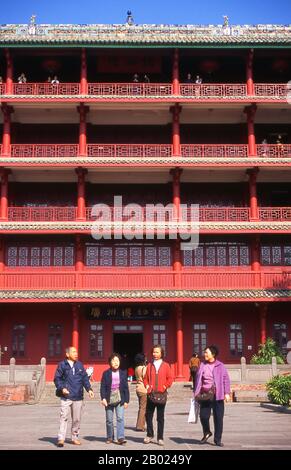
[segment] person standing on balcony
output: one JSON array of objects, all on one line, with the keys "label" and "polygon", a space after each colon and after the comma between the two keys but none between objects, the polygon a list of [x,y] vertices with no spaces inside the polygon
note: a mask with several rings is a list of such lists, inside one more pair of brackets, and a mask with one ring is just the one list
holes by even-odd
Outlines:
[{"label": "person standing on balcony", "polygon": [[61,398],[61,404],[60,423],[57,447],[64,447],[66,435],[69,414],[71,413],[72,420],[71,437],[72,444],[76,445],[80,445],[79,434],[81,417],[83,406],[83,387],[89,393],[89,397],[93,399],[94,395],[89,379],[89,378],[83,365],[78,359],[78,352],[76,348],[71,346],[66,349],[66,359],[59,363],[58,367],[55,374],[54,381],[56,388],[56,395]]},{"label": "person standing on balcony", "polygon": [[135,375],[137,383],[136,386],[136,392],[138,399],[139,403],[139,407],[136,425],[136,431],[145,431],[145,418],[147,399],[147,390],[144,385],[143,381],[145,376],[146,370],[146,361],[145,354],[141,353],[136,355],[135,360]]},{"label": "person standing on balcony", "polygon": [[0,77],[0,84],[5,83],[3,81],[3,77],[1,75]]},{"label": "person standing on balcony", "polygon": [[148,75],[146,73],[143,78],[144,83],[150,83],[150,79]]},{"label": "person standing on balcony", "polygon": [[154,436],[153,423],[153,417],[155,409],[157,410],[157,438],[158,445],[163,446],[164,444],[163,438],[164,432],[164,416],[167,397],[167,391],[171,386],[173,382],[173,377],[170,366],[168,363],[163,360],[164,356],[164,348],[160,345],[155,345],[152,349],[152,354],[153,358],[152,362],[147,365],[146,373],[144,379],[144,384],[147,391],[146,421],[147,427],[147,435],[144,440],[145,445],[153,441]]},{"label": "person standing on balcony", "polygon": [[268,143],[266,138],[264,138],[261,143],[262,145],[263,152],[263,156],[267,156],[268,144]]},{"label": "person standing on balcony", "polygon": [[202,85],[202,78],[198,75],[197,74],[195,81],[195,83],[200,85],[201,83]]},{"label": "person standing on balcony", "polygon": [[[121,357],[116,353],[112,353],[108,360],[110,368],[105,371],[102,376],[100,389],[101,403],[105,408],[106,418],[106,430],[107,438],[106,443],[110,444],[114,442],[120,445],[126,444],[124,432],[124,410],[128,407],[129,399],[129,390],[127,378],[127,371],[120,368]],[[113,425],[114,409],[116,413],[117,427],[117,441],[114,440],[114,425]]]},{"label": "person standing on balcony", "polygon": [[56,74],[53,79],[52,81],[51,79],[51,84],[56,85],[58,85],[60,83]]},{"label": "person standing on balcony", "polygon": [[27,83],[27,79],[24,73],[20,73],[22,74],[18,77],[17,81],[22,84]]},{"label": "person standing on balcony", "polygon": [[139,76],[136,72],[133,77],[133,83],[139,83],[140,82],[139,77]]},{"label": "person standing on balcony", "polygon": [[196,376],[200,366],[200,360],[198,354],[195,352],[194,352],[189,361],[189,366],[190,376],[189,380],[191,380],[193,384],[193,391],[195,388],[195,382]]},{"label": "person standing on balcony", "polygon": [[[230,380],[229,375],[223,363],[217,360],[217,358],[219,351],[216,345],[211,345],[204,349],[204,356],[205,360],[201,365],[197,374],[194,396],[200,404],[200,419],[203,430],[203,436],[201,440],[201,444],[205,444],[212,435],[209,424],[211,409],[213,409],[214,425],[214,442],[216,446],[223,447],[222,438],[224,410],[224,399],[226,402],[230,401]],[[204,394],[204,401],[200,401],[200,400],[201,394]],[[205,399],[209,395],[209,399]]]},{"label": "person standing on balcony", "polygon": [[190,83],[190,84],[192,83],[193,85],[194,81],[192,78],[192,75],[189,73],[188,72],[186,79],[185,78],[185,83]]}]

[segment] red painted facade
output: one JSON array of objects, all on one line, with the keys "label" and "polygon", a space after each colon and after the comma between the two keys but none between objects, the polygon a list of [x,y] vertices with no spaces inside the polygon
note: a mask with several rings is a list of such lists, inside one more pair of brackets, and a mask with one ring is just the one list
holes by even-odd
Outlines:
[{"label": "red painted facade", "polygon": [[[131,49],[125,47],[110,50],[63,47],[59,49],[39,48],[0,49],[2,62],[5,66],[5,82],[0,85],[2,143],[0,147],[0,345],[9,348],[1,359],[6,364],[13,355],[19,364],[38,363],[41,357],[47,357],[47,380],[52,380],[56,365],[63,355],[64,348],[71,344],[78,348],[81,361],[95,368],[94,379],[98,381],[113,348],[129,356],[131,366],[134,355],[142,350],[149,355],[153,343],[160,342],[166,346],[166,355],[177,380],[188,380],[188,360],[195,349],[200,353],[209,342],[219,344],[223,362],[236,363],[243,354],[248,362],[260,343],[272,335],[284,350],[291,333],[290,310],[291,263],[291,128],[287,101],[286,71],[267,71],[268,83],[262,83],[266,56],[272,64],[278,57],[290,57],[290,52],[278,49],[268,49],[254,53],[253,49],[207,49],[205,61],[200,49]],[[199,204],[199,247],[194,252],[184,252],[180,247],[189,226],[191,211],[182,204]],[[92,223],[98,223],[98,213],[92,211],[93,204],[108,204],[104,241],[90,237]],[[121,213],[132,202],[141,206],[140,223],[134,232],[141,237],[150,234],[150,239],[127,241],[133,227],[126,225],[131,212]],[[146,204],[172,204],[172,212],[159,222],[159,212],[146,213]],[[205,80],[201,83],[185,82],[187,71],[192,73],[193,63]],[[133,73],[150,74],[152,83],[129,82]],[[108,312],[109,318],[88,318],[88,307]],[[41,80],[53,72],[62,80],[56,85]],[[123,197],[119,212],[112,207],[115,195]],[[138,310],[149,313],[149,319],[141,319],[130,312]],[[17,78],[24,71],[30,74],[26,83],[17,83]],[[114,320],[115,308],[126,316]],[[180,231],[180,237],[174,237],[173,221]]]}]

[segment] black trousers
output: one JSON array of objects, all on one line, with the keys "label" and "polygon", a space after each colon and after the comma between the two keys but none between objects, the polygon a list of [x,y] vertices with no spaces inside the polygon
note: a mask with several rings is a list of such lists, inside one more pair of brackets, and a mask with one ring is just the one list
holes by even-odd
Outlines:
[{"label": "black trousers", "polygon": [[148,438],[149,437],[154,437],[153,422],[153,417],[155,409],[156,407],[157,411],[157,439],[163,439],[164,429],[164,418],[165,406],[167,405],[156,404],[152,403],[147,397],[146,415],[147,433]]},{"label": "black trousers", "polygon": [[222,437],[223,428],[224,406],[224,400],[214,400],[210,401],[200,402],[200,419],[203,429],[203,433],[204,435],[210,432],[209,422],[211,414],[211,409],[213,409],[214,427],[214,442],[220,442]]}]

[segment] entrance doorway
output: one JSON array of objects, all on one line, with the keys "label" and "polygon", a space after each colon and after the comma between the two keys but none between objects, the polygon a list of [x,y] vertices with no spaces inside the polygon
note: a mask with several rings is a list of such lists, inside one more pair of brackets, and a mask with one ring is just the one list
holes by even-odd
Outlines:
[{"label": "entrance doorway", "polygon": [[122,365],[121,363],[122,368],[134,368],[135,365],[134,360],[136,354],[143,352],[143,333],[113,333],[113,348],[114,352],[118,353],[122,358]]}]

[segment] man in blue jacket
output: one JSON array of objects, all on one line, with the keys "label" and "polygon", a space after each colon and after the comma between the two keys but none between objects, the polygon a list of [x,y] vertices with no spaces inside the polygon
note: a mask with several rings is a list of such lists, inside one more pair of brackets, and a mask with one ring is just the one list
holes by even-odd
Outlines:
[{"label": "man in blue jacket", "polygon": [[94,398],[94,394],[90,384],[88,376],[82,363],[78,359],[78,352],[76,348],[72,346],[66,349],[66,359],[59,363],[58,367],[55,374],[54,382],[56,386],[56,393],[61,399],[60,427],[59,428],[57,447],[63,447],[65,441],[69,414],[71,411],[72,423],[71,437],[73,445],[80,445],[81,443],[78,437],[79,435],[81,416],[83,405],[83,389],[84,387],[89,394],[90,398]]}]

